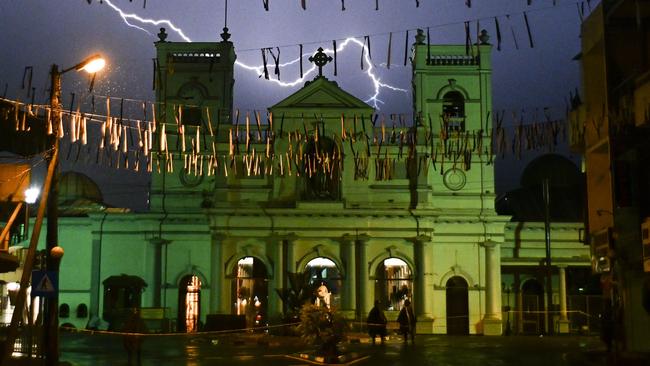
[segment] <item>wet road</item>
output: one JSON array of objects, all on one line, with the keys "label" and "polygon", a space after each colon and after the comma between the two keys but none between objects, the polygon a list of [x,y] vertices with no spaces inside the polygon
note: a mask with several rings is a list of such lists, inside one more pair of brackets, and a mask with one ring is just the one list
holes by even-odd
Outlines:
[{"label": "wet road", "polygon": [[[493,337],[473,336],[459,337],[434,335],[416,337],[416,344],[405,345],[397,338],[389,339],[385,345],[370,345],[364,337],[356,340],[360,342],[347,343],[342,347],[349,353],[355,353],[367,357],[356,360],[355,365],[378,365],[411,366],[422,365],[453,366],[489,365],[493,366],[524,365],[536,366],[605,365],[605,352],[597,337],[560,336],[552,337]],[[297,360],[286,356],[310,349],[295,338],[251,335],[207,336],[195,336],[175,335],[171,336],[151,336],[144,340],[142,350],[142,365],[188,365],[309,365],[309,361]],[[127,365],[127,356],[121,336],[108,335],[63,333],[61,337],[61,361],[66,361],[74,365]]]}]

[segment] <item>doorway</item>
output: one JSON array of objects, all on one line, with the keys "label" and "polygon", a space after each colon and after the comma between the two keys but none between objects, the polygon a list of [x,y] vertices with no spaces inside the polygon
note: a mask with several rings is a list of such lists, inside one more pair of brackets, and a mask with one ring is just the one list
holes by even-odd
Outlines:
[{"label": "doorway", "polygon": [[446,298],[447,330],[447,335],[469,335],[469,315],[468,292],[468,284],[465,279],[459,276],[454,276],[447,281],[446,286]]},{"label": "doorway", "polygon": [[187,275],[182,278],[179,284],[178,309],[177,326],[178,332],[191,333],[199,331],[200,307],[200,301],[201,281],[197,276],[191,275]]},{"label": "doorway", "polygon": [[523,283],[522,290],[522,330],[524,334],[540,334],[544,328],[543,323],[544,319],[543,306],[544,293],[543,286],[535,279],[530,279]]}]

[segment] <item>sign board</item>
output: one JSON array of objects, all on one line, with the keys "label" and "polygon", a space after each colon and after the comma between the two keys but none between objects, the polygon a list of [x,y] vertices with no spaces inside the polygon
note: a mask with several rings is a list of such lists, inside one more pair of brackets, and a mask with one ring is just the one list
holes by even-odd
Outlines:
[{"label": "sign board", "polygon": [[31,296],[38,296],[50,298],[55,298],[58,294],[58,273],[53,271],[32,271],[32,282]]}]

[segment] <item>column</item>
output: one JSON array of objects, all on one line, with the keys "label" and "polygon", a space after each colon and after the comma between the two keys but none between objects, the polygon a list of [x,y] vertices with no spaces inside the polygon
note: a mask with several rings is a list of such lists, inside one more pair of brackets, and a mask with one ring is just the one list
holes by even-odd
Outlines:
[{"label": "column", "polygon": [[355,248],[355,244],[352,236],[345,234],[340,240],[342,258],[345,264],[345,276],[343,285],[342,302],[342,310],[349,314],[347,316],[354,316],[356,309],[356,280],[357,278]]},{"label": "column", "polygon": [[361,234],[363,235],[356,235],[355,244],[357,255],[357,270],[358,274],[357,279],[357,298],[356,305],[358,318],[363,319],[371,309],[374,298],[370,299],[371,293],[370,295],[368,290],[369,282],[369,272],[367,254],[369,236]]},{"label": "column", "polygon": [[499,243],[491,240],[487,240],[481,244],[485,249],[485,313],[483,323],[484,331],[484,335],[502,335],[501,300],[501,296],[500,291],[501,287],[500,262]]},{"label": "column", "polygon": [[225,291],[224,282],[225,270],[223,262],[223,242],[227,236],[219,233],[212,234],[212,239],[210,251],[210,303],[210,309],[209,313],[216,313],[225,314],[229,313],[228,307],[223,306],[224,301],[228,294],[228,291]]},{"label": "column", "polygon": [[414,301],[416,316],[420,319],[432,319],[432,310],[433,300],[431,294],[432,286],[429,286],[429,279],[431,276],[431,237],[420,235],[413,239],[416,270]]},{"label": "column", "polygon": [[162,276],[163,251],[163,247],[171,242],[171,241],[158,237],[148,239],[153,251],[152,255],[149,255],[147,259],[147,266],[152,274],[152,307],[161,307]]},{"label": "column", "polygon": [[432,262],[431,243],[431,236],[420,235],[411,239],[414,245],[415,273],[416,273],[414,294],[413,298],[414,304],[414,310],[417,318],[416,329],[416,333],[421,333],[432,334],[434,322],[433,317],[433,295],[432,297],[433,284],[429,282],[432,275],[431,260]]},{"label": "column", "polygon": [[559,289],[560,311],[560,317],[557,322],[557,327],[558,333],[564,334],[569,333],[569,323],[567,309],[567,302],[566,279],[566,265],[558,265],[559,277]]},{"label": "column", "polygon": [[277,322],[279,323],[282,318],[283,310],[282,300],[278,294],[277,290],[285,288],[284,283],[284,246],[283,248],[284,241],[282,236],[272,234],[268,239],[267,248],[267,252],[271,254],[273,262],[273,268],[272,281],[269,281],[268,298],[268,316],[270,321],[274,323]]}]

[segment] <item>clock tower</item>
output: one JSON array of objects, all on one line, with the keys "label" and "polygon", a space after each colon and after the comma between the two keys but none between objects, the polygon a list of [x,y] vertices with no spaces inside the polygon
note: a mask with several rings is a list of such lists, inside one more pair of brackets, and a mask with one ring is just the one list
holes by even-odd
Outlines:
[{"label": "clock tower", "polygon": [[155,87],[157,126],[157,145],[154,149],[158,155],[153,168],[150,198],[150,207],[152,211],[166,210],[183,211],[196,211],[213,189],[214,183],[204,172],[208,163],[207,157],[211,152],[211,146],[204,137],[217,132],[219,126],[232,123],[230,117],[233,103],[234,67],[236,56],[227,27],[223,30],[221,42],[166,42],[167,34],[162,27],[155,44],[157,52],[155,72]]}]

